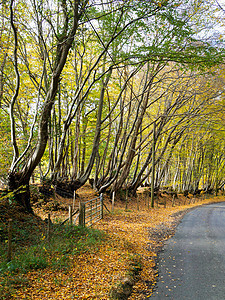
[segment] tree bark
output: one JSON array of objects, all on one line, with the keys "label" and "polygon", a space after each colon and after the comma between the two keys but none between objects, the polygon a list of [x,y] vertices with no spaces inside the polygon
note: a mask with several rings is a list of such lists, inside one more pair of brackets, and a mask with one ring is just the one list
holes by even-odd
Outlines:
[{"label": "tree bark", "polygon": [[[81,15],[78,10],[81,3],[85,6],[86,1],[75,1],[72,5],[73,17],[73,22],[69,31],[68,29],[69,21],[65,10],[64,12],[63,31],[57,45],[53,69],[51,80],[41,112],[38,133],[38,140],[34,151],[28,159],[19,156],[18,148],[16,144],[15,127],[15,123],[13,119],[13,105],[15,102],[19,92],[19,75],[17,67],[15,70],[18,80],[16,81],[18,82],[15,94],[12,100],[11,112],[12,118],[12,139],[14,147],[14,157],[8,177],[8,185],[10,190],[15,191],[15,200],[20,204],[28,211],[32,211],[30,204],[29,181],[34,170],[39,163],[45,151],[49,135],[48,130],[48,125],[60,81],[60,76],[67,60],[68,54],[73,42],[78,26],[78,21]],[[15,28],[13,21],[13,0],[11,0],[11,25],[14,31],[15,42],[14,61],[17,62],[17,31]],[[18,170],[18,163],[23,158],[25,159],[24,164],[20,172]],[[21,188],[24,192],[18,192]],[[62,6],[65,4],[63,1]]]}]

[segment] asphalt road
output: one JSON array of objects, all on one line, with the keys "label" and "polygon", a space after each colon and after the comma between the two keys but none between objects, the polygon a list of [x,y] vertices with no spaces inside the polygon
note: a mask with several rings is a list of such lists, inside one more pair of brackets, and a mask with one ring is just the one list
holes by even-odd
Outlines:
[{"label": "asphalt road", "polygon": [[216,203],[218,204],[207,205],[197,208],[186,214],[177,228],[174,237],[167,241],[159,257],[158,269],[159,271],[159,279],[151,299],[170,299],[181,300],[186,299],[197,300],[201,299],[206,300],[216,299],[221,300],[225,299],[225,203]]}]

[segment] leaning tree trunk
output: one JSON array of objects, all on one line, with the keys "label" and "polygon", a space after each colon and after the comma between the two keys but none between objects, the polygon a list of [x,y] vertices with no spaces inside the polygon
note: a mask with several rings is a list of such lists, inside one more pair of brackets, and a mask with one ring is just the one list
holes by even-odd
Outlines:
[{"label": "leaning tree trunk", "polygon": [[8,176],[8,186],[9,192],[13,192],[13,200],[18,204],[23,207],[25,211],[32,213],[33,213],[30,202],[30,197],[29,180],[24,179],[22,178],[20,173],[10,173]]},{"label": "leaning tree trunk", "polygon": [[[78,189],[85,184],[88,179],[94,165],[95,160],[98,154],[101,134],[102,114],[104,103],[104,97],[106,88],[109,82],[110,78],[112,74],[112,69],[110,69],[108,74],[105,80],[102,81],[102,86],[99,99],[97,117],[95,131],[95,136],[93,142],[92,150],[87,167],[81,175],[73,181],[75,191],[76,190]],[[105,73],[104,66],[103,64],[103,73]]]},{"label": "leaning tree trunk", "polygon": [[[63,7],[64,17],[62,25],[64,29],[60,37],[58,37],[58,44],[57,44],[51,81],[48,89],[40,116],[40,119],[38,133],[38,139],[35,150],[30,156],[27,156],[30,148],[33,135],[32,129],[25,151],[20,155],[16,139],[16,135],[14,115],[14,106],[17,100],[19,94],[20,82],[20,77],[17,62],[18,40],[17,35],[18,29],[15,29],[13,11],[13,4],[14,0],[11,0],[10,9],[10,17],[11,25],[14,35],[15,44],[14,49],[14,62],[16,78],[17,80],[16,89],[11,101],[10,111],[12,138],[12,143],[14,151],[13,159],[8,176],[8,184],[9,190],[14,192],[14,197],[17,203],[23,206],[27,211],[31,212],[29,184],[30,178],[34,170],[39,163],[45,151],[48,139],[48,125],[54,103],[60,80],[60,76],[67,60],[68,54],[73,42],[78,26],[78,21],[81,15],[78,12],[78,8],[81,3],[87,3],[87,1],[76,1],[73,3],[71,8],[73,12],[73,21],[70,28],[69,18],[66,11]],[[19,167],[22,163],[23,167],[18,171]],[[82,12],[84,8],[82,5]]]}]

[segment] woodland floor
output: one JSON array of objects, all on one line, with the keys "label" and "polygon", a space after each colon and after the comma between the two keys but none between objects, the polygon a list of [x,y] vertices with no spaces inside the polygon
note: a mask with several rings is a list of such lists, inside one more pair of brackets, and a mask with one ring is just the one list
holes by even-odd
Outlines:
[{"label": "woodland floor", "polygon": [[[23,285],[18,284],[11,295],[7,298],[0,295],[0,299],[53,299],[57,300],[78,299],[109,299],[110,290],[121,282],[121,278],[125,277],[128,273],[133,261],[137,259],[141,264],[141,271],[133,287],[133,291],[131,295],[128,299],[132,300],[137,299],[144,299],[151,296],[152,290],[157,281],[157,275],[156,265],[157,255],[166,239],[173,235],[176,226],[184,214],[190,209],[196,206],[208,203],[225,201],[223,196],[214,197],[204,196],[197,198],[191,197],[187,198],[181,195],[175,201],[175,206],[172,208],[172,199],[170,195],[163,194],[157,202],[154,209],[148,209],[149,193],[143,188],[138,198],[129,199],[127,207],[125,202],[116,198],[114,211],[111,213],[104,209],[104,219],[94,225],[93,227],[106,233],[102,241],[88,251],[80,252],[70,257],[71,265],[69,269],[55,270],[51,268],[46,268],[38,270],[32,270],[23,275],[26,280],[27,284]],[[51,213],[51,219],[53,222],[66,219],[68,216],[68,205],[72,205],[73,200],[57,197],[57,199],[43,203],[37,200],[33,207],[36,215],[44,219]],[[89,184],[78,190],[78,200],[89,200],[96,196],[95,192],[91,189]],[[105,196],[104,201],[107,208],[111,211],[111,201]],[[6,223],[8,218],[15,217],[16,214],[12,212],[4,219]],[[40,226],[41,222],[40,218],[36,218],[36,223]],[[26,221],[21,217],[21,221],[25,227]],[[1,286],[1,274],[0,276],[0,288]],[[1,206],[0,208],[0,218],[1,216]]]}]

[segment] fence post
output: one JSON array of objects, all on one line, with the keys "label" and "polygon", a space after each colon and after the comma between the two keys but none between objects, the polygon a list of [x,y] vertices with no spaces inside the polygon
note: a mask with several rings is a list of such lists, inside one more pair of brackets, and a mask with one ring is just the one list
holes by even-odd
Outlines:
[{"label": "fence post", "polygon": [[113,212],[114,211],[114,207],[115,195],[115,191],[113,191],[112,196],[112,206],[111,211]]},{"label": "fence post", "polygon": [[175,205],[175,194],[173,194],[172,205],[173,208]]},{"label": "fence post", "polygon": [[100,219],[103,219],[103,195],[101,192],[100,197]]},{"label": "fence post", "polygon": [[70,204],[69,207],[69,225],[72,225],[72,208]]},{"label": "fence post", "polygon": [[72,206],[73,210],[74,211],[75,204],[76,198],[76,193],[74,189],[73,203],[73,208]]},{"label": "fence post", "polygon": [[92,200],[89,204],[90,208],[89,207],[90,211],[90,222],[92,226],[92,212],[93,214],[92,207]]},{"label": "fence post", "polygon": [[85,227],[85,204],[81,202],[79,204],[79,225],[83,227]]},{"label": "fence post", "polygon": [[125,211],[129,210],[128,209],[128,190],[126,187],[126,192],[125,196],[126,202],[125,207]]},{"label": "fence post", "polygon": [[56,186],[54,186],[53,192],[53,196],[55,202],[56,200]]},{"label": "fence post", "polygon": [[48,213],[48,217],[47,230],[47,239],[48,243],[50,243],[51,235],[51,224],[50,213]]},{"label": "fence post", "polygon": [[7,261],[10,262],[12,257],[12,219],[9,219],[8,230],[8,248],[7,257]]},{"label": "fence post", "polygon": [[83,227],[85,227],[86,223],[85,224],[86,212],[86,205],[87,204],[83,203]]}]

